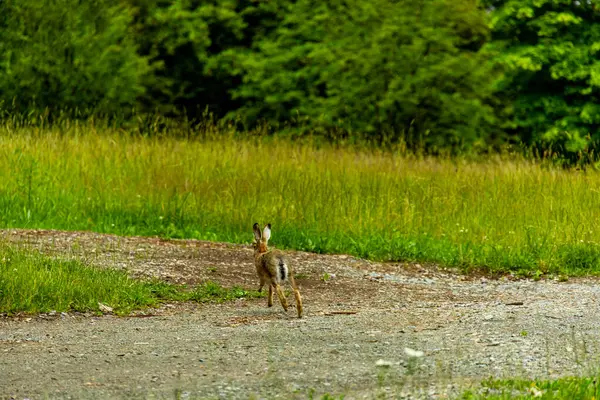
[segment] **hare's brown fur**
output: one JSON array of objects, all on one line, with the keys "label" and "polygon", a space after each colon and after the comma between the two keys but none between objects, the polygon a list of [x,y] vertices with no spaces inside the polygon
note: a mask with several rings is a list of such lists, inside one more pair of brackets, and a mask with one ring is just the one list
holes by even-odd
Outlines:
[{"label": "hare's brown fur", "polygon": [[266,283],[269,287],[268,306],[273,306],[273,292],[276,292],[283,308],[286,312],[288,308],[287,300],[281,288],[281,284],[285,282],[289,282],[293,290],[296,302],[298,317],[302,318],[303,309],[301,296],[294,279],[293,269],[288,259],[282,252],[275,250],[270,252],[267,247],[267,243],[270,237],[270,231],[271,225],[267,224],[261,234],[258,223],[255,223],[253,227],[255,236],[254,249],[254,254],[256,270],[258,276],[260,280],[259,293]]}]

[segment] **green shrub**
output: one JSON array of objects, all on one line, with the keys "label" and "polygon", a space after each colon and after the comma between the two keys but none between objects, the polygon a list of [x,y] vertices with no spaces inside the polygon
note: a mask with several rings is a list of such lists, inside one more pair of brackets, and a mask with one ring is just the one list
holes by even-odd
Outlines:
[{"label": "green shrub", "polygon": [[486,1],[494,9],[491,23],[493,38],[490,47],[497,51],[499,61],[506,74],[498,86],[508,105],[508,111],[512,116],[506,126],[521,141],[529,145],[533,145],[546,154],[555,153],[571,162],[580,161],[590,161],[590,153],[597,148],[600,140],[600,107],[598,100],[600,93],[600,11],[596,2],[579,1],[525,0]]},{"label": "green shrub", "polygon": [[32,109],[68,110],[86,114],[100,113],[113,114],[123,113],[123,107],[135,107],[138,97],[145,92],[144,80],[151,71],[148,60],[137,53],[137,47],[131,34],[132,9],[109,0],[88,1],[70,0],[7,0],[0,2],[0,33],[0,108],[14,112],[26,112]]},{"label": "green shrub", "polygon": [[492,85],[496,74],[489,68],[488,55],[479,50],[489,34],[485,14],[473,1],[426,0],[419,2],[380,0],[370,1],[324,2],[301,0],[287,5],[285,17],[272,34],[255,43],[254,51],[236,55],[242,70],[243,84],[233,93],[244,102],[242,108],[230,114],[255,124],[264,119],[271,123],[289,124],[297,132],[317,131],[329,134],[333,131],[380,140],[386,138],[393,140],[405,139],[412,148],[422,145],[433,151],[450,147],[467,148],[493,138],[494,113],[492,106]]}]

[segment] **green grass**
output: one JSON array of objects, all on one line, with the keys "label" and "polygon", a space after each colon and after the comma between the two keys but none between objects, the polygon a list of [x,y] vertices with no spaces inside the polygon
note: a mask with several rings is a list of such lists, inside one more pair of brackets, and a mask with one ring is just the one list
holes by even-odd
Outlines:
[{"label": "green grass", "polygon": [[237,287],[231,288],[224,288],[213,282],[206,282],[191,289],[156,281],[150,282],[136,280],[128,277],[124,271],[94,268],[73,260],[67,261],[28,252],[5,245],[0,245],[0,313],[14,314],[20,312],[27,313],[75,311],[99,311],[99,303],[112,307],[117,314],[125,314],[133,310],[157,305],[162,301],[222,302],[239,298],[257,298],[265,295],[252,290],[247,291]]},{"label": "green grass", "polygon": [[137,136],[108,128],[66,121],[52,128],[0,126],[0,227],[45,228],[106,232],[128,235],[155,235],[174,238],[191,238],[246,243],[252,240],[251,226],[254,221],[273,223],[273,244],[279,247],[331,253],[346,253],[371,259],[434,262],[467,270],[475,268],[493,273],[510,271],[536,276],[549,273],[571,275],[600,273],[600,173],[553,169],[535,161],[495,158],[474,162],[457,159],[416,158],[389,151],[364,151],[254,138],[243,139],[197,140]]},{"label": "green grass", "polygon": [[591,400],[600,398],[600,390],[597,377],[569,377],[551,381],[507,380],[489,380],[482,383],[481,388],[475,391],[471,390],[462,394],[461,399],[466,400],[489,399],[489,400],[528,399],[536,399],[545,400],[549,399],[564,400]]}]

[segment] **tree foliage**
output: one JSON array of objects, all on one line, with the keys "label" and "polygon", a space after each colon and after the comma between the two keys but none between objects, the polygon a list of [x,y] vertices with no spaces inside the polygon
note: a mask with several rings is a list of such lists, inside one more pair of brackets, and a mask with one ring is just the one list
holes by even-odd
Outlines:
[{"label": "tree foliage", "polygon": [[499,84],[499,89],[510,106],[513,115],[507,127],[524,142],[541,145],[544,149],[555,145],[555,150],[568,153],[576,153],[583,150],[592,142],[600,142],[600,10],[597,1],[549,0],[490,1],[493,9],[491,24],[494,39],[490,45],[496,49],[499,55],[498,59],[504,68],[506,74]]},{"label": "tree foliage", "polygon": [[199,117],[207,110],[216,116],[240,121],[251,127],[266,121],[281,132],[310,133],[379,140],[404,140],[412,147],[424,146],[427,151],[480,149],[502,142],[507,133],[519,141],[572,156],[600,144],[600,13],[598,0],[334,0],[326,2],[311,0],[0,0],[0,109],[24,112],[31,110],[79,110],[81,114],[126,114],[131,110],[177,116]]},{"label": "tree foliage", "polygon": [[131,35],[132,14],[129,8],[109,0],[86,1],[70,0],[3,0],[0,4],[0,93],[2,101],[19,110],[25,110],[33,106],[41,108],[78,110],[85,112],[118,113],[125,107],[133,107],[146,90],[145,80],[152,70],[147,59],[138,54],[136,44]]},{"label": "tree foliage", "polygon": [[158,107],[166,111],[185,110],[192,115],[203,113],[206,109],[219,116],[240,106],[239,102],[233,101],[231,93],[240,83],[240,78],[232,70],[230,57],[225,56],[226,51],[232,49],[237,51],[251,47],[254,39],[273,29],[281,1],[258,2],[250,0],[174,0],[170,1],[152,0],[128,0],[130,5],[136,10],[135,31],[141,54],[149,57],[157,65],[156,80],[150,87],[150,95],[145,98],[146,107]]},{"label": "tree foliage", "polygon": [[374,0],[369,2],[355,0],[324,2],[312,0],[301,0],[288,4],[284,19],[273,33],[256,42],[253,50],[237,56],[243,83],[234,93],[243,103],[241,109],[233,112],[253,122],[260,120],[279,122],[296,121],[296,127],[328,131],[334,128],[347,132],[379,138],[384,135],[404,136],[412,143],[421,142],[430,147],[470,145],[483,138],[488,138],[493,129],[494,115],[490,102],[494,77],[487,55],[480,50],[488,35],[485,13],[472,1],[429,0],[407,1]]},{"label": "tree foliage", "polygon": [[244,25],[241,17],[235,10],[236,2],[212,1],[201,2],[190,0],[176,0],[169,2],[157,0],[129,0],[136,11],[135,27],[136,37],[142,54],[149,57],[157,65],[156,80],[150,87],[149,96],[144,99],[147,107],[158,107],[164,111],[175,111],[186,107],[193,108],[194,103],[213,106],[217,108],[223,103],[227,103],[228,87],[219,87],[226,82],[220,82],[211,69],[211,57],[220,51],[221,47],[242,38]]}]

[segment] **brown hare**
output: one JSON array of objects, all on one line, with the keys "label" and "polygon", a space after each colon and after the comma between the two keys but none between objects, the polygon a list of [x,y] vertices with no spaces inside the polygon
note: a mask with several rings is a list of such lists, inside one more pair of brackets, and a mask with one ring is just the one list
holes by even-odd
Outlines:
[{"label": "brown hare", "polygon": [[294,279],[293,270],[287,257],[281,252],[276,250],[270,252],[267,248],[267,244],[271,233],[271,224],[267,224],[261,233],[258,223],[254,223],[253,227],[255,242],[253,242],[255,263],[257,273],[260,280],[260,286],[258,290],[260,293],[265,284],[269,285],[268,307],[273,306],[273,291],[276,292],[283,308],[286,312],[288,308],[287,300],[280,285],[284,282],[289,282],[293,290],[296,302],[298,318],[302,318],[303,309],[301,296]]}]

